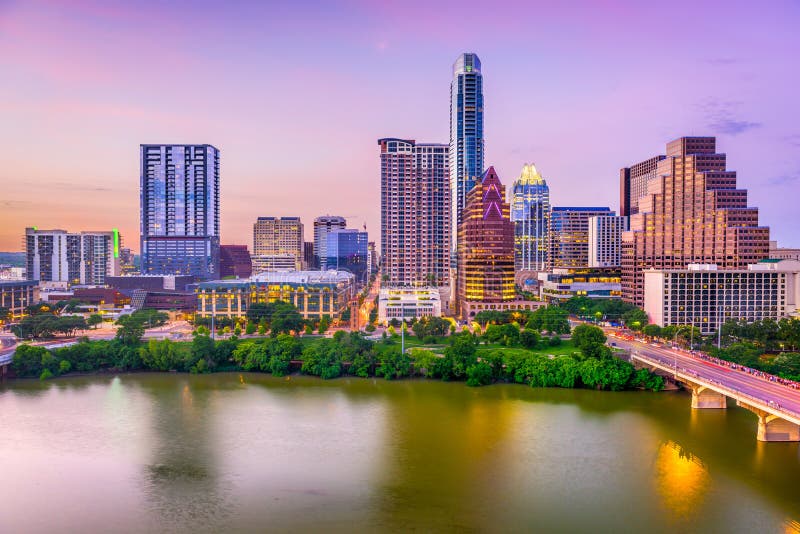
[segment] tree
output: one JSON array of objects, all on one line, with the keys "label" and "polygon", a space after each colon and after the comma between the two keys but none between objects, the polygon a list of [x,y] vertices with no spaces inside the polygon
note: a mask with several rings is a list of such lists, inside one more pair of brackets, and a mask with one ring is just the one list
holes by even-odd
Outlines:
[{"label": "tree", "polygon": [[477,362],[476,351],[476,346],[471,336],[462,334],[456,337],[453,341],[452,345],[445,349],[445,355],[451,362],[452,366],[451,370],[453,378],[459,379],[466,377],[466,369]]},{"label": "tree", "polygon": [[540,340],[540,335],[534,330],[526,329],[520,333],[520,342],[522,346],[530,350],[536,349],[539,344]]},{"label": "tree", "polygon": [[642,329],[642,333],[646,336],[652,338],[660,337],[663,335],[662,328],[655,324],[646,324]]},{"label": "tree", "polygon": [[178,370],[184,368],[184,357],[177,344],[167,339],[161,340],[150,339],[146,346],[140,349],[140,353],[142,361],[146,367],[154,370],[163,371]]},{"label": "tree", "polygon": [[491,365],[484,361],[478,361],[468,367],[466,371],[467,381],[467,386],[473,387],[487,385],[491,384],[493,380],[493,371]]},{"label": "tree", "polygon": [[43,366],[43,360],[50,352],[43,347],[23,344],[16,348],[12,361],[11,366],[17,376],[22,377],[33,377],[37,376],[42,372]]},{"label": "tree", "polygon": [[91,314],[87,320],[86,322],[88,326],[93,327],[95,327],[103,322],[103,316],[99,314]]},{"label": "tree", "polygon": [[117,323],[119,327],[116,332],[115,338],[124,345],[132,346],[139,345],[144,334],[144,327],[139,320],[138,320],[131,315],[119,317]]},{"label": "tree", "polygon": [[411,360],[408,355],[400,351],[399,347],[393,346],[381,352],[379,359],[379,365],[376,374],[383,377],[388,380],[396,378],[406,377],[410,375],[411,364]]},{"label": "tree", "polygon": [[604,344],[606,341],[606,337],[603,331],[598,327],[586,324],[582,324],[575,327],[572,334],[572,340],[577,349],[582,349],[593,344]]},{"label": "tree", "polygon": [[325,334],[325,333],[328,329],[330,325],[330,317],[326,314],[327,315],[323,315],[319,322],[318,329],[318,333],[321,335]]},{"label": "tree", "polygon": [[622,316],[622,321],[627,327],[633,330],[639,330],[643,327],[648,324],[649,320],[647,314],[642,310],[638,308],[635,308],[626,312]]},{"label": "tree", "polygon": [[545,331],[556,334],[568,334],[570,330],[568,317],[570,313],[565,309],[555,306],[537,308],[530,316],[526,325],[526,329],[532,329],[541,332]]},{"label": "tree", "polygon": [[247,335],[252,335],[256,333],[256,331],[257,327],[255,323],[251,321],[249,321],[246,326],[245,333]]}]

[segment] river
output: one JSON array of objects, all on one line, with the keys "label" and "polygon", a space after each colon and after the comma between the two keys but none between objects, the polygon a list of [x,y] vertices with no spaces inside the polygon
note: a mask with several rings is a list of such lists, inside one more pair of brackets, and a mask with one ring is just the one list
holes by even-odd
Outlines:
[{"label": "river", "polygon": [[800,530],[800,462],[797,443],[757,443],[755,416],[744,410],[692,411],[686,393],[610,392],[530,388],[513,384],[470,389],[463,384],[413,380],[284,378],[253,374],[228,373],[211,375],[141,374],[66,378],[47,382],[20,380],[0,384],[0,532],[66,532],[359,531],[518,532],[522,531],[661,532],[780,532]]}]

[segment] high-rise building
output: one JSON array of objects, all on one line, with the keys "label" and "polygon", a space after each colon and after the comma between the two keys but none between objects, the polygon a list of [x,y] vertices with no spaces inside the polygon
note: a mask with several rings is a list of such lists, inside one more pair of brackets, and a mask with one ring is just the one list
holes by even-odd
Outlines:
[{"label": "high-rise building", "polygon": [[283,258],[288,255],[292,256],[294,260],[291,269],[298,270],[302,268],[303,257],[304,227],[299,217],[258,217],[253,228],[253,258],[272,257],[279,257]]},{"label": "high-rise building", "polygon": [[252,268],[251,257],[247,245],[220,245],[220,277],[225,278],[231,277],[238,278],[249,278],[252,274]]},{"label": "high-rise building", "polygon": [[371,275],[376,272],[379,264],[377,251],[376,249],[376,245],[374,241],[370,241],[368,244],[368,271]]},{"label": "high-rise building", "polygon": [[505,190],[493,167],[489,167],[482,178],[468,194],[462,220],[459,226],[459,246],[457,258],[457,275],[456,298],[458,310],[462,317],[472,317],[476,309],[481,309],[488,304],[494,304],[513,301],[516,297],[514,275],[514,226],[510,219],[510,208],[506,201]]},{"label": "high-rise building", "polygon": [[667,157],[661,154],[620,170],[620,216],[629,216],[638,212],[638,199],[644,197],[647,192],[648,185],[652,180],[656,178],[656,172],[659,162]]},{"label": "high-rise building", "polygon": [[458,248],[457,242],[462,213],[465,207],[467,194],[475,185],[478,178],[482,176],[484,165],[484,105],[481,61],[475,53],[462,53],[453,64],[453,76],[450,89],[450,129],[449,166],[451,197],[451,248],[454,253]]},{"label": "high-rise building", "polygon": [[367,281],[368,275],[368,233],[354,229],[335,229],[327,234],[327,240],[326,251],[327,255],[326,262],[327,269],[351,272],[355,277],[356,284],[361,285]]},{"label": "high-rise building", "polygon": [[327,248],[327,234],[336,229],[342,229],[346,228],[346,218],[339,216],[325,215],[316,218],[314,221],[314,259],[317,266],[322,270],[326,270]]},{"label": "high-rise building", "polygon": [[515,270],[520,271],[541,271],[546,269],[548,260],[550,215],[551,209],[549,197],[549,187],[533,164],[525,164],[519,177],[514,183],[511,194],[511,218],[515,228]]},{"label": "high-rise building", "polygon": [[403,139],[385,138],[379,140],[381,168],[381,233],[382,271],[389,279],[389,283],[394,286],[415,285],[443,286],[449,284],[450,240],[450,196],[448,164],[448,146],[443,144],[425,144]]},{"label": "high-rise building", "polygon": [[740,269],[767,257],[769,253],[769,228],[758,226],[758,208],[747,207],[747,189],[737,189],[736,171],[726,171],[726,155],[716,153],[716,139],[712,137],[683,137],[668,143],[666,158],[658,162],[656,177],[648,183],[646,196],[637,199],[639,212],[630,217],[630,231],[623,233],[622,256],[623,299],[641,307],[644,302],[643,269],[673,270],[686,268],[688,264],[715,264],[721,269]]},{"label": "high-rise building", "polygon": [[316,263],[314,257],[314,243],[312,242],[304,241],[303,246],[303,258],[304,270],[313,270],[319,267]]},{"label": "high-rise building", "polygon": [[193,145],[170,145],[144,144],[140,146],[141,268],[142,274],[188,274],[201,278],[219,277],[220,202],[219,197],[219,150],[209,144]]},{"label": "high-rise building", "polygon": [[553,207],[551,211],[549,239],[549,267],[558,268],[587,267],[589,262],[589,219],[594,216],[615,215],[608,207]]},{"label": "high-rise building", "polygon": [[622,216],[604,215],[602,216],[594,216],[589,218],[588,249],[589,258],[588,267],[621,267],[621,245],[622,233],[628,229],[628,217]]},{"label": "high-rise building", "polygon": [[27,279],[38,281],[42,284],[63,287],[74,285],[103,285],[107,276],[115,276],[120,274],[120,237],[118,231],[69,233],[64,230],[40,230],[36,228],[26,228],[25,241],[26,245],[26,267]]}]

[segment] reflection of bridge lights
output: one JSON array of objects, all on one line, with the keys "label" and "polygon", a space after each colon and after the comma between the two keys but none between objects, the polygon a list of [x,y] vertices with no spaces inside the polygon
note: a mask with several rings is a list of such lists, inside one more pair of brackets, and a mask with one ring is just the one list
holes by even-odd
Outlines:
[{"label": "reflection of bridge lights", "polygon": [[661,444],[655,462],[655,483],[663,505],[672,513],[674,519],[683,520],[688,519],[699,509],[710,486],[710,476],[705,466],[698,458],[687,452],[674,442]]}]

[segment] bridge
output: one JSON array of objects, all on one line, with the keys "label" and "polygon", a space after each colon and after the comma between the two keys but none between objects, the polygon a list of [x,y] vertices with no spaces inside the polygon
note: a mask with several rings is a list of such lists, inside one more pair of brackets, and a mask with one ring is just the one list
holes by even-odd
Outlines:
[{"label": "bridge", "polygon": [[630,351],[632,363],[640,367],[646,367],[665,375],[686,386],[692,393],[691,405],[693,409],[726,409],[728,398],[734,399],[737,405],[754,413],[758,418],[757,440],[766,442],[779,441],[800,441],[800,390],[781,383],[769,375],[749,373],[739,369],[719,364],[684,351],[636,341],[629,341],[612,338],[611,342]]}]

